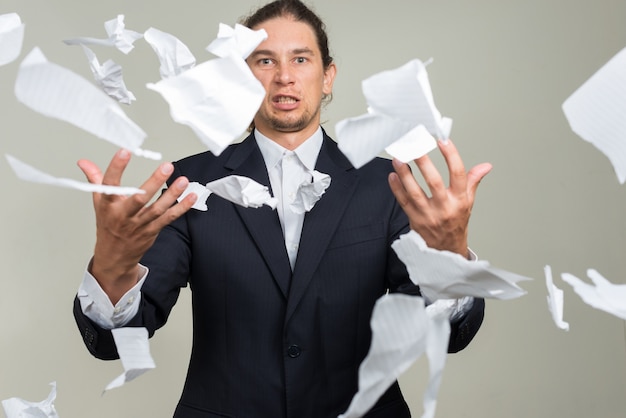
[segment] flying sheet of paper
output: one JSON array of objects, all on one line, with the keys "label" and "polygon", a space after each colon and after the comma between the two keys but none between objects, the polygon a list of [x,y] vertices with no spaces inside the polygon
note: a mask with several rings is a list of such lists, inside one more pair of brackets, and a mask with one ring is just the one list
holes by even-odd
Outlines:
[{"label": "flying sheet of paper", "polygon": [[12,156],[7,154],[5,157],[18,178],[25,181],[69,188],[87,192],[93,192],[109,194],[124,195],[141,194],[146,192],[144,190],[132,187],[127,187],[93,184],[86,182],[82,182],[66,178],[57,178],[41,171],[23,162]]},{"label": "flying sheet of paper", "polygon": [[128,90],[123,80],[121,66],[110,60],[105,61],[101,66],[94,52],[86,46],[81,45],[86,55],[93,75],[96,82],[103,90],[106,94],[121,103],[129,104],[136,99],[133,93]]},{"label": "flying sheet of paper", "polygon": [[36,402],[26,401],[20,398],[12,398],[2,401],[2,405],[7,418],[59,418],[54,405],[54,401],[56,398],[56,382],[49,383],[52,387],[47,399],[40,402]]},{"label": "flying sheet of paper", "polygon": [[594,74],[563,103],[562,108],[572,130],[584,140],[591,143],[609,159],[620,183],[623,184],[626,180],[626,120],[624,116],[626,112],[626,48],[624,48]]},{"label": "flying sheet of paper", "polygon": [[119,14],[117,18],[106,21],[104,25],[108,38],[104,39],[101,39],[89,37],[82,37],[65,40],[63,42],[68,45],[90,45],[113,46],[125,54],[128,54],[134,47],[134,42],[144,36],[142,34],[134,31],[125,29],[124,18],[124,14]]},{"label": "flying sheet of paper", "polygon": [[160,93],[169,104],[171,117],[177,122],[189,126],[214,155],[218,155],[229,145],[241,136],[249,126],[265,96],[265,91],[262,85],[254,76],[244,60],[233,55],[206,61],[176,76],[164,79],[155,84],[149,83],[147,87]]},{"label": "flying sheet of paper", "polygon": [[597,309],[602,310],[619,318],[626,320],[626,284],[613,284],[603,277],[600,273],[593,269],[588,269],[587,274],[594,284],[594,285],[587,284],[578,278],[568,273],[562,273],[561,278],[573,287],[574,291],[578,294],[585,303]]},{"label": "flying sheet of paper", "polygon": [[186,189],[177,200],[180,202],[186,196],[191,193],[195,193],[198,197],[192,208],[203,211],[207,211],[206,199],[213,193],[227,200],[244,207],[248,207],[257,208],[266,205],[275,210],[277,203],[277,199],[271,196],[268,188],[249,178],[242,176],[232,175],[208,183],[204,186],[197,182],[190,182]]},{"label": "flying sheet of paper", "polygon": [[372,340],[369,352],[359,367],[359,388],[346,411],[338,417],[343,418],[357,418],[366,414],[389,387],[405,371],[425,352],[429,357],[430,379],[424,398],[424,417],[431,418],[434,414],[436,399],[446,357],[450,328],[449,321],[446,315],[438,315],[432,318],[427,314],[423,298],[400,294],[387,294],[376,302],[371,318]]},{"label": "flying sheet of paper", "polygon": [[170,34],[151,27],[144,32],[144,39],[152,48],[158,57],[160,64],[160,72],[161,78],[167,78],[178,75],[187,70],[194,67],[196,63],[196,59],[187,46],[176,37]]},{"label": "flying sheet of paper", "polygon": [[458,254],[447,251],[440,251],[428,247],[422,237],[416,232],[412,230],[392,242],[392,247],[400,259],[406,266],[411,280],[420,287],[421,292],[428,300],[433,301],[440,299],[454,299],[468,296],[506,300],[522,296],[527,293],[515,283],[532,279],[493,267],[486,260],[477,260],[471,261]]},{"label": "flying sheet of paper", "polygon": [[2,66],[10,63],[17,59],[21,51],[23,42],[25,25],[21,21],[20,16],[16,13],[8,13],[0,15],[0,66]]},{"label": "flying sheet of paper", "polygon": [[560,289],[554,285],[552,274],[551,267],[548,265],[544,267],[544,271],[546,280],[546,284],[548,292],[547,301],[549,310],[557,327],[566,331],[569,331],[569,324],[563,320],[563,314],[564,294],[562,289]]},{"label": "flying sheet of paper", "polygon": [[18,100],[33,110],[46,116],[68,122],[100,138],[131,151],[137,155],[153,159],[161,159],[161,154],[139,148],[147,134],[125,115],[119,104],[94,85],[84,78],[61,66],[47,61],[40,49],[35,47],[21,63],[15,84],[15,93]]},{"label": "flying sheet of paper", "polygon": [[[451,128],[452,120],[448,118],[443,118],[435,106],[425,66],[421,61],[416,59],[396,69],[379,73],[363,81],[362,88],[369,108],[367,114],[342,120],[336,124],[336,131],[339,147],[355,167],[360,167],[380,154],[383,150],[397,141],[419,125],[423,125],[429,133],[443,140],[448,139]],[[428,152],[434,148],[425,144],[421,150]],[[425,154],[415,153],[418,157]]]},{"label": "flying sheet of paper", "polygon": [[119,387],[128,382],[140,376],[146,372],[156,367],[151,355],[149,347],[148,332],[146,328],[138,327],[126,327],[122,328],[116,328],[111,330],[113,335],[117,350],[125,372],[119,376],[107,385],[104,391]]},{"label": "flying sheet of paper", "polygon": [[325,192],[331,183],[331,179],[329,175],[315,170],[311,174],[311,178],[309,182],[304,182],[298,186],[295,199],[290,205],[291,210],[295,213],[301,214],[310,211]]},{"label": "flying sheet of paper", "polygon": [[237,23],[234,28],[220,22],[217,38],[212,41],[205,49],[219,57],[225,57],[231,54],[235,54],[245,60],[261,42],[268,38],[265,30],[253,30]]}]

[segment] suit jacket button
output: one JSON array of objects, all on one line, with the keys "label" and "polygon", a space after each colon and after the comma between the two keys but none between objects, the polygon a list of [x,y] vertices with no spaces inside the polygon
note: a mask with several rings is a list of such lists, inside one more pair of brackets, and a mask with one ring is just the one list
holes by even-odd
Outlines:
[{"label": "suit jacket button", "polygon": [[301,352],[301,350],[299,346],[297,345],[292,345],[288,348],[287,352],[288,356],[292,358],[296,358],[300,356]]}]

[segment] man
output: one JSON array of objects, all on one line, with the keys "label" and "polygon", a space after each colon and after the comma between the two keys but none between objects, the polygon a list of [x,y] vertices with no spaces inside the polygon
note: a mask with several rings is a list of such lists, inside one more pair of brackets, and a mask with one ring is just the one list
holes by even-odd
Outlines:
[{"label": "man", "polygon": [[[321,103],[331,94],[336,70],[329,51],[322,21],[300,1],[275,1],[258,10],[243,23],[254,29],[266,29],[268,36],[246,61],[268,92],[253,122],[254,132],[242,143],[231,146],[217,157],[208,152],[163,165],[141,186],[147,192],[127,198],[94,194],[97,230],[94,255],[75,304],[75,316],[89,350],[98,358],[111,359],[118,357],[109,329],[121,326],[145,326],[151,335],[165,323],[182,287],[191,285],[193,309],[193,345],[187,379],[174,417],[283,417],[312,418],[335,417],[346,410],[357,389],[358,367],[368,351],[371,337],[369,322],[375,301],[387,291],[419,295],[419,289],[411,283],[405,268],[389,245],[411,228],[419,232],[430,246],[467,255],[467,227],[477,185],[490,169],[488,164],[479,165],[466,173],[461,159],[451,141],[439,145],[451,173],[448,189],[427,155],[416,161],[433,197],[427,197],[406,165],[378,158],[356,171],[320,127]],[[277,210],[244,208],[213,195],[207,200],[208,212],[189,210],[197,197],[192,194],[175,203],[191,179],[203,184],[235,173],[271,187],[274,196],[280,200]],[[484,301],[477,299],[459,307],[460,317],[453,320],[449,351],[457,351],[467,346],[482,322]],[[309,212],[300,215],[289,208],[303,179],[310,181],[313,169],[330,176],[331,184]],[[131,155],[123,149],[116,154],[104,174],[90,161],[78,161],[89,182],[118,185]],[[407,417],[411,415],[396,382],[381,398],[367,417]],[[153,204],[148,202],[167,179],[169,187]]]}]

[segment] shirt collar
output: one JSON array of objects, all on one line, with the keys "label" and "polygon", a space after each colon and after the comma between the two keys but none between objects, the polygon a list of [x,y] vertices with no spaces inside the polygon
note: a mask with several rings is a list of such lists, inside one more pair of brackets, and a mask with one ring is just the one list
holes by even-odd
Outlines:
[{"label": "shirt collar", "polygon": [[[301,144],[300,146],[293,151],[298,157],[302,163],[308,170],[313,171],[323,142],[323,136],[321,127],[318,127],[315,133]],[[267,169],[270,170],[280,162],[284,153],[289,151],[255,129],[254,134],[256,140],[264,159]]]}]

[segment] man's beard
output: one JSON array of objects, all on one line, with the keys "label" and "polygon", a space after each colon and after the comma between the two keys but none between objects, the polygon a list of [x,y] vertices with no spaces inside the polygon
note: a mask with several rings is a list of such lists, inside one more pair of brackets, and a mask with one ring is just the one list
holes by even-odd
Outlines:
[{"label": "man's beard", "polygon": [[281,132],[297,132],[306,128],[310,124],[313,118],[309,112],[305,112],[298,118],[294,120],[287,118],[269,117],[267,121],[270,126],[275,130]]}]

